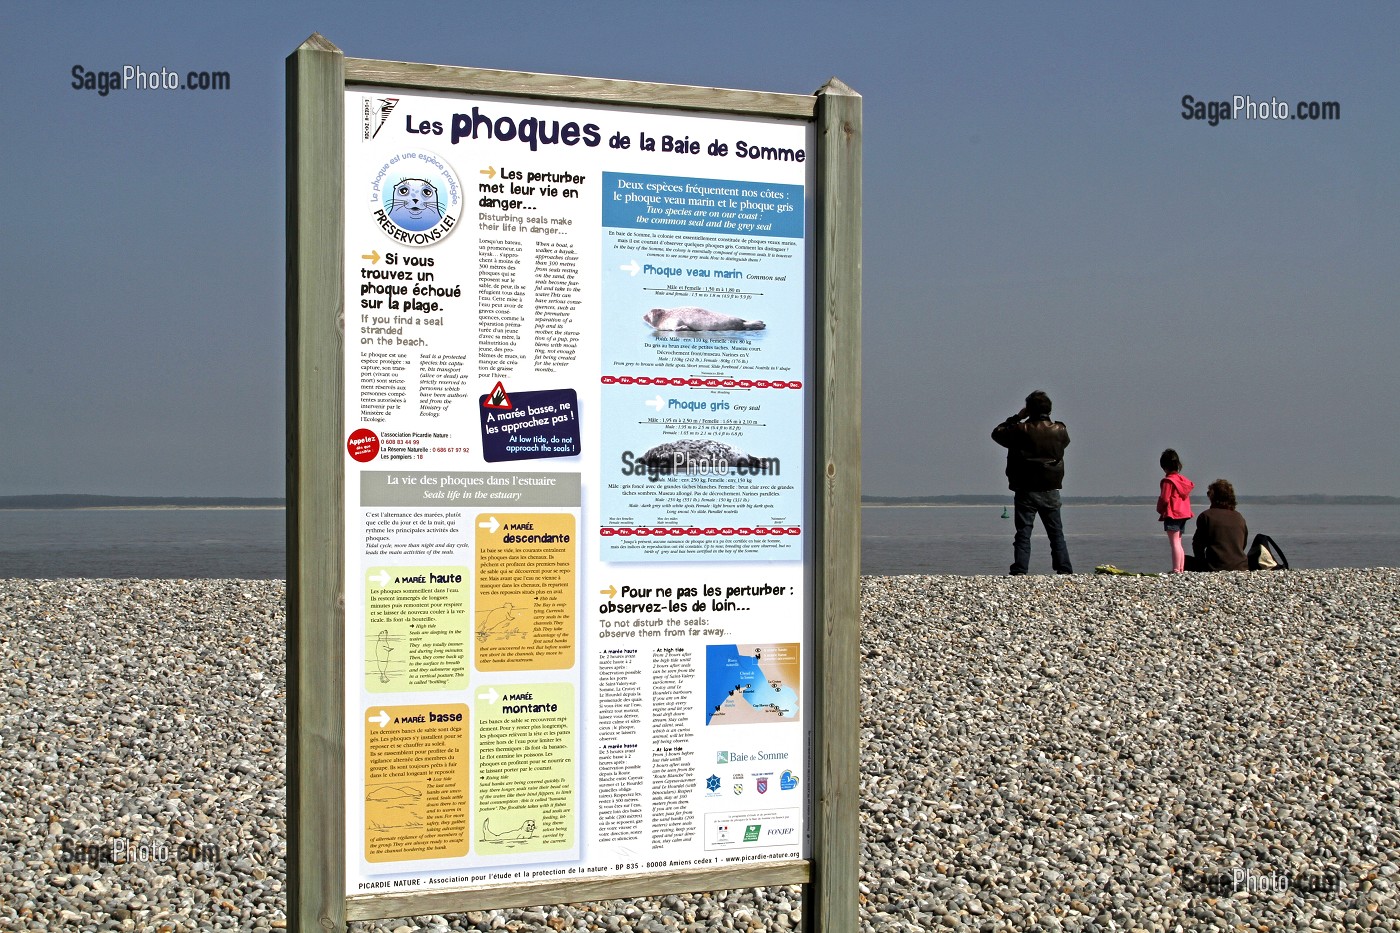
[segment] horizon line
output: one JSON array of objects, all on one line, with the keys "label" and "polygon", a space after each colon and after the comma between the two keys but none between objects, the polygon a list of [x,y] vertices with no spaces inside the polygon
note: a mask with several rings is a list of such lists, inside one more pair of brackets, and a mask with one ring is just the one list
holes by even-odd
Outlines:
[{"label": "horizon line", "polygon": [[[254,507],[287,507],[286,496],[161,496],[75,493],[47,493],[42,494],[0,495],[0,509],[61,508],[94,508],[127,506]],[[860,506],[937,505],[1006,505],[1015,495],[1008,491],[1001,493],[883,495],[861,494]],[[1359,493],[1342,494],[1292,493],[1241,495],[1238,501],[1259,504],[1277,503],[1298,504],[1400,504],[1400,496]],[[1064,495],[1063,502],[1073,504],[1139,504],[1154,502],[1154,496],[1107,494],[1103,495]]]}]

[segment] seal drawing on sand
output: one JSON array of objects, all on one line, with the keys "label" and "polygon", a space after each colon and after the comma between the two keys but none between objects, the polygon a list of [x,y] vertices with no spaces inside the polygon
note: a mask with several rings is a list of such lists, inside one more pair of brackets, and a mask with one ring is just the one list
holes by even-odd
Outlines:
[{"label": "seal drawing on sand", "polygon": [[655,308],[643,315],[643,320],[657,331],[716,331],[739,330],[761,330],[766,327],[763,321],[749,320],[699,307],[679,307],[675,308]]}]

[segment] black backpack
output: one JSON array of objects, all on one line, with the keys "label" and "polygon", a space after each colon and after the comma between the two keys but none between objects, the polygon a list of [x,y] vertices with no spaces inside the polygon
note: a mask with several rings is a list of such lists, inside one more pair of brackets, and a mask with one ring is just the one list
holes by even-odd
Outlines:
[{"label": "black backpack", "polygon": [[1272,538],[1263,534],[1256,534],[1247,552],[1248,566],[1250,570],[1286,570],[1290,567],[1282,550]]}]

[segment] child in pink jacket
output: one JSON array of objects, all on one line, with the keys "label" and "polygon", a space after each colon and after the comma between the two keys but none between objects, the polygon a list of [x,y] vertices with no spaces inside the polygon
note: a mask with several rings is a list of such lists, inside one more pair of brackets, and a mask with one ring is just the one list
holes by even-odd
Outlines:
[{"label": "child in pink jacket", "polygon": [[1193,515],[1188,498],[1195,484],[1181,473],[1181,461],[1176,451],[1168,447],[1160,456],[1159,463],[1165,474],[1160,484],[1160,490],[1156,508],[1167,534],[1170,547],[1173,573],[1185,572],[1185,553],[1181,542],[1186,523]]}]

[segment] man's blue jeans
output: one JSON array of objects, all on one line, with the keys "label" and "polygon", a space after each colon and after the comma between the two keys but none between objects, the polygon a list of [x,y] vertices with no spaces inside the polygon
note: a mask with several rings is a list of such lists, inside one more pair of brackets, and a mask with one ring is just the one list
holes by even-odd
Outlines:
[{"label": "man's blue jeans", "polygon": [[1052,566],[1056,573],[1069,574],[1073,572],[1063,531],[1060,513],[1061,499],[1059,489],[1033,492],[1016,492],[1014,501],[1015,519],[1014,562],[1009,569],[1012,575],[1027,574],[1029,570],[1031,536],[1036,516],[1040,516],[1050,543]]}]

